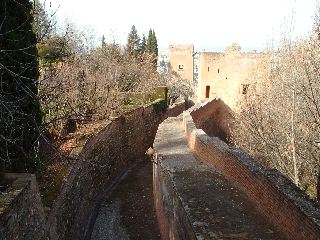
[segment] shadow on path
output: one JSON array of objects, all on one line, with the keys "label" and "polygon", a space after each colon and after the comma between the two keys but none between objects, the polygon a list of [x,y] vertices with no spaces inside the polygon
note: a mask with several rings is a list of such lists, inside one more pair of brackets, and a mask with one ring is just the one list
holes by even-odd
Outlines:
[{"label": "shadow on path", "polygon": [[157,220],[153,203],[152,180],[152,163],[146,160],[141,162],[129,171],[127,175],[114,190],[109,197],[103,201],[92,232],[91,239],[94,240],[123,240],[127,239],[134,240],[142,239],[155,240],[161,239]]}]

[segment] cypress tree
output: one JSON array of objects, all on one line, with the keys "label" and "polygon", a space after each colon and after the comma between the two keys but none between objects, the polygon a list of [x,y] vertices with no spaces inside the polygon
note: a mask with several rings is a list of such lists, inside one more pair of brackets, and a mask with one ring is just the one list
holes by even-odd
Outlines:
[{"label": "cypress tree", "polygon": [[39,43],[45,40],[55,32],[55,21],[52,16],[49,16],[46,11],[43,4],[38,0],[34,0],[33,19],[33,30],[35,33],[37,38],[37,42]]},{"label": "cypress tree", "polygon": [[140,39],[137,31],[135,26],[133,25],[131,28],[131,30],[128,36],[126,50],[129,55],[133,55],[136,56],[139,51],[140,46]]},{"label": "cypress tree", "polygon": [[151,51],[152,47],[151,48],[152,44],[152,40],[153,34],[152,33],[152,29],[150,29],[148,34],[147,43],[147,47],[146,47],[148,52],[151,53],[152,53],[152,49]]},{"label": "cypress tree", "polygon": [[28,0],[19,0],[15,1],[9,0],[1,0],[0,7],[0,20],[1,24],[0,31],[0,110],[0,161],[3,168],[8,171],[21,172],[34,172],[37,166],[36,162],[38,135],[39,137],[38,127],[40,123],[40,106],[37,94],[37,80],[39,75],[36,44],[36,36],[32,29],[32,24],[33,18],[31,14],[32,10],[32,3]]},{"label": "cypress tree", "polygon": [[103,34],[101,42],[101,46],[102,48],[106,48],[106,44],[105,37]]},{"label": "cypress tree", "polygon": [[146,37],[143,33],[143,37],[140,44],[139,51],[141,54],[145,53],[145,52],[147,48],[147,42]]},{"label": "cypress tree", "polygon": [[157,57],[158,57],[158,45],[156,35],[154,29],[152,32],[153,39],[152,37],[152,48],[151,50],[153,54]]},{"label": "cypress tree", "polygon": [[154,30],[150,29],[149,31],[147,43],[147,51],[154,56],[154,60],[153,61],[156,66],[157,62],[158,52],[158,47],[157,40]]}]

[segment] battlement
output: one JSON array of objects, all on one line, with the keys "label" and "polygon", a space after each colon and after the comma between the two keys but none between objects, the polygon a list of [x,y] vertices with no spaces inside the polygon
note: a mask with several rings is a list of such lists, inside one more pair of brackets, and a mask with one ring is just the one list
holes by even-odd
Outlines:
[{"label": "battlement", "polygon": [[194,53],[194,45],[192,44],[185,45],[183,44],[178,44],[174,45],[170,45],[169,48],[169,57],[171,52],[171,54],[184,54],[189,55]]}]

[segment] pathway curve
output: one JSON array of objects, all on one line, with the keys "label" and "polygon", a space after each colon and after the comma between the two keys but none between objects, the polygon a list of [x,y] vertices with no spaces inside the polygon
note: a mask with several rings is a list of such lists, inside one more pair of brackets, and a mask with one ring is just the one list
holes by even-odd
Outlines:
[{"label": "pathway curve", "polygon": [[129,170],[128,174],[120,183],[107,199],[103,202],[96,220],[91,237],[91,240],[124,240],[128,239],[133,240],[156,240],[160,239],[160,233],[155,212],[153,205],[152,180],[152,165],[150,161],[145,160],[130,170]]},{"label": "pathway curve", "polygon": [[[216,169],[212,166],[203,164],[196,160],[187,145],[185,134],[182,127],[182,122],[181,118],[170,118],[160,125],[155,141],[155,148],[158,154],[158,162],[159,168],[162,173],[167,173],[173,184],[173,192],[177,194],[192,229],[195,234],[197,239],[263,239],[284,239],[278,231],[268,222],[264,216],[260,214],[253,204],[235,185],[230,182]],[[164,196],[163,199],[169,199],[173,196]],[[164,206],[171,206],[167,201]],[[163,194],[171,191],[165,191]]]}]

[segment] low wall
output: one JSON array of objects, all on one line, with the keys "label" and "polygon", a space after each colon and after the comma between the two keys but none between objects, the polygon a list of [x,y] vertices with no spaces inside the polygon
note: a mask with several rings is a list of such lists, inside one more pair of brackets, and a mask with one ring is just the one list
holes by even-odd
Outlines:
[{"label": "low wall", "polygon": [[87,142],[79,156],[78,160],[75,164],[67,178],[64,186],[62,192],[55,203],[49,217],[50,234],[53,239],[89,239],[94,221],[95,215],[99,202],[118,179],[132,164],[144,158],[146,149],[152,145],[159,123],[169,116],[175,116],[181,113],[184,109],[184,103],[178,104],[171,107],[163,113],[156,103],[143,107],[139,108],[110,122],[104,129],[94,136]]},{"label": "low wall", "polygon": [[216,99],[213,101],[206,102],[201,105],[195,106],[196,110],[190,112],[191,117],[192,116],[194,124],[195,124],[196,128],[201,129],[210,137],[218,137],[225,142],[230,143],[231,131],[233,123],[233,113],[230,107],[229,107],[220,99]]},{"label": "low wall", "polygon": [[[237,185],[254,203],[257,207],[270,221],[275,226],[290,239],[299,239],[303,240],[320,239],[320,208],[319,204],[309,199],[307,195],[295,186],[292,182],[275,170],[264,170],[262,166],[245,153],[239,149],[230,147],[218,138],[208,136],[202,129],[198,129],[197,126],[204,126],[208,129],[209,120],[199,116],[212,116],[213,109],[221,107],[221,100],[214,99],[206,105],[196,106],[183,113],[183,120],[189,146],[198,160],[205,163],[213,165],[223,173],[225,177]],[[215,124],[217,118],[213,116],[213,124],[212,128],[219,127],[219,124]]]},{"label": "low wall", "polygon": [[49,239],[47,228],[45,222],[45,218],[37,185],[35,176],[30,174],[6,174],[8,179],[14,179],[11,186],[3,192],[0,192],[0,240],[25,239],[29,239],[40,240]]},{"label": "low wall", "polygon": [[175,189],[174,185],[172,181],[172,177],[169,172],[160,165],[154,163],[153,168],[153,181],[154,203],[157,215],[158,222],[161,233],[161,240],[178,239],[187,239],[189,240],[196,239],[196,237],[193,230],[184,208]]}]

